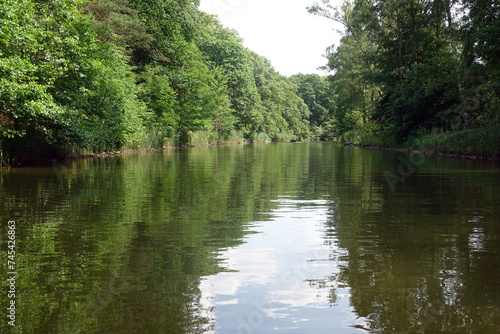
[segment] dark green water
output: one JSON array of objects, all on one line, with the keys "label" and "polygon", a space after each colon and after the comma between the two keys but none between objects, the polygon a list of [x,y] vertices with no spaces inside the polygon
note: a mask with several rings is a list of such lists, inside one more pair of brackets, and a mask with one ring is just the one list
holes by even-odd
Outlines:
[{"label": "dark green water", "polygon": [[[209,147],[58,164],[47,168],[14,169],[0,173],[2,288],[0,297],[1,333],[213,333],[221,334],[260,333],[500,333],[500,168],[492,164],[345,147],[330,143],[275,143],[269,144]],[[8,236],[8,220],[15,220],[15,297],[9,299]],[[15,328],[8,324],[9,302],[15,301]]]}]

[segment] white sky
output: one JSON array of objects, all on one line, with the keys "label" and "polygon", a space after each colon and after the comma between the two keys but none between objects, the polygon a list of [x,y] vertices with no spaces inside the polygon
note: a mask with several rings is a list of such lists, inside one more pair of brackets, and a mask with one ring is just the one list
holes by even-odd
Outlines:
[{"label": "white sky", "polygon": [[244,40],[244,46],[270,60],[275,69],[283,75],[288,76],[298,73],[316,73],[323,75],[327,74],[317,68],[326,64],[326,60],[323,56],[327,47],[333,44],[339,45],[340,36],[335,30],[341,28],[334,22],[325,18],[309,14],[305,8],[313,4],[314,0],[201,0],[200,9],[208,13],[217,15],[224,26],[236,30]]}]

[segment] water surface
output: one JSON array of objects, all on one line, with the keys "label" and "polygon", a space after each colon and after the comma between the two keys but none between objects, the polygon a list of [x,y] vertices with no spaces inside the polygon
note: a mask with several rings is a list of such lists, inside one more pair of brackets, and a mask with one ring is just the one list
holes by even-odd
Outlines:
[{"label": "water surface", "polygon": [[[1,333],[312,333],[500,333],[500,168],[490,163],[410,155],[405,153],[366,150],[327,143],[275,143],[270,144],[206,147],[75,162],[60,162],[46,168],[11,169],[0,174],[0,201],[2,263],[7,259],[7,221],[16,219],[16,327],[8,326],[7,310],[0,325]],[[1,308],[5,310],[11,301],[4,292],[0,297]],[[5,293],[9,287],[6,274],[1,282]]]}]

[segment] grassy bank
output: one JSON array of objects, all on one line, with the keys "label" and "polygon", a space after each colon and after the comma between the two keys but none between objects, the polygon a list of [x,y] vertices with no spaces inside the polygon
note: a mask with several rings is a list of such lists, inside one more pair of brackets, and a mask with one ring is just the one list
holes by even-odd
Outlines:
[{"label": "grassy bank", "polygon": [[177,138],[164,138],[156,131],[150,131],[149,134],[138,134],[136,140],[125,143],[120,149],[110,150],[87,150],[68,147],[64,150],[57,151],[51,150],[45,147],[35,147],[31,150],[25,151],[14,158],[10,157],[3,150],[0,144],[0,168],[43,165],[51,164],[55,161],[62,161],[85,158],[113,156],[118,155],[134,153],[146,152],[185,147],[207,146],[225,144],[233,144],[260,143],[274,141],[287,141],[294,138],[292,135],[284,135],[274,138],[270,138],[266,133],[260,133],[250,140],[246,139],[241,131],[233,130],[230,135],[222,139],[215,132],[202,130],[203,131],[192,131],[188,132],[187,144],[180,145]]},{"label": "grassy bank", "polygon": [[500,128],[479,128],[451,131],[433,131],[430,133],[411,138],[403,143],[398,143],[393,137],[388,135],[382,130],[373,128],[350,134],[353,144],[361,146],[380,147],[398,149],[412,149],[437,154],[453,155],[454,156],[482,158],[496,160],[500,160]]},{"label": "grassy bank", "polygon": [[289,141],[295,139],[303,139],[291,133],[278,133],[273,136],[272,137],[265,133],[259,133],[250,140],[246,139],[241,131],[233,130],[229,136],[221,140],[216,133],[209,131],[203,131],[189,132],[188,146],[197,146],[208,145],[225,144],[232,143],[236,144],[245,143],[253,143],[274,142]]},{"label": "grassy bank", "polygon": [[470,129],[458,131],[451,131],[426,135],[420,137],[409,141],[405,145],[413,148],[428,151],[438,152],[448,154],[465,155],[496,159],[500,159],[500,128],[487,129],[485,128],[480,128],[476,129]]}]

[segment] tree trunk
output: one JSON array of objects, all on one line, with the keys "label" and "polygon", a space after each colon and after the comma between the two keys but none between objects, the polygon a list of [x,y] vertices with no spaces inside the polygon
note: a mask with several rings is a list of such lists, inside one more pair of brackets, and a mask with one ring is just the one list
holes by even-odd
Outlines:
[{"label": "tree trunk", "polygon": [[[455,61],[457,76],[457,85],[459,93],[459,97],[461,102],[463,101],[462,91],[461,78],[460,72],[458,55],[456,41],[453,29],[453,19],[451,13],[451,3],[450,5],[451,0],[446,0],[446,5],[448,25],[449,30],[450,34],[451,45],[452,49],[453,57]],[[463,118],[467,117],[466,113],[465,115],[464,113]]]}]

